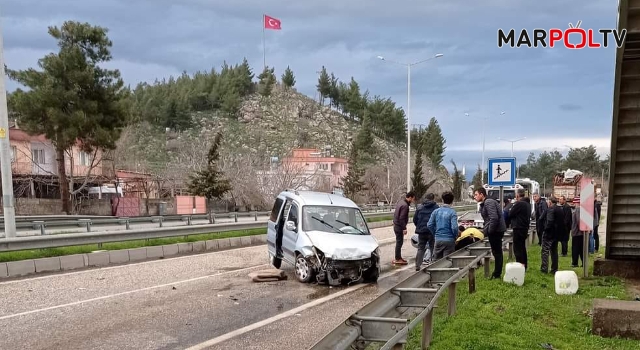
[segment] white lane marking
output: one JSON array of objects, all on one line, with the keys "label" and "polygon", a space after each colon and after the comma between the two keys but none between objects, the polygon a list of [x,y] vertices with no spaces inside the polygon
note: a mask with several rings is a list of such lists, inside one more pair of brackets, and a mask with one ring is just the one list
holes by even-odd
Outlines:
[{"label": "white lane marking", "polygon": [[[62,272],[51,275],[35,277],[31,277],[8,281],[0,282],[1,285],[11,284],[51,278],[58,278],[62,276],[68,276],[115,269],[128,268],[135,266],[150,264],[153,264],[185,259],[194,259],[211,255],[232,253],[238,251],[247,250],[264,247],[266,244],[230,249],[205,253],[196,253],[191,255],[170,257],[166,259],[162,259],[132,263],[122,265],[106,267],[95,267],[80,271],[68,272]],[[395,240],[395,238],[389,238],[387,239],[379,240],[379,242],[385,242]]]},{"label": "white lane marking", "polygon": [[[103,296],[54,306],[8,315],[0,316],[0,320],[8,319],[20,316],[41,312],[53,310],[60,308],[78,305],[87,303],[116,297],[165,287],[196,281],[208,278],[221,276],[234,273],[246,271],[260,267],[272,266],[269,264],[262,264],[244,268],[202,276],[184,280],[181,280],[169,283],[147,287],[123,292]],[[385,241],[395,240],[395,238],[390,238],[388,239],[380,240],[380,242],[387,242]]]},{"label": "white lane marking", "polygon": [[3,320],[17,317],[41,312],[53,310],[61,308],[83,304],[91,302],[103,300],[116,297],[159,288],[167,287],[200,280],[215,277],[246,271],[257,268],[271,265],[267,264],[262,264],[245,268],[198,277],[154,286],[113,294],[103,296],[74,302],[23,312],[9,315],[1,316],[0,320]]},{"label": "white lane marking", "polygon": [[[370,285],[368,284],[360,284],[332,294],[300,306],[291,310],[252,324],[201,343],[188,348],[185,350],[201,350],[229,340],[233,338],[270,324],[277,321],[294,315],[341,296],[355,291]],[[382,275],[379,278],[382,279],[389,277],[413,267],[410,265]]]}]

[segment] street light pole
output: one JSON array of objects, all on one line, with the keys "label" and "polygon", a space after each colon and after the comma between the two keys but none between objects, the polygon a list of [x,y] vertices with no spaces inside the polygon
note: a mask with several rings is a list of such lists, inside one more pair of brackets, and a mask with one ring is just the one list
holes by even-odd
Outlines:
[{"label": "street light pole", "polygon": [[407,192],[411,191],[411,150],[410,152],[411,144],[411,135],[410,103],[411,87],[411,66],[417,65],[424,62],[437,58],[444,56],[440,53],[424,60],[419,61],[412,63],[405,63],[396,61],[388,60],[382,56],[377,56],[378,59],[389,62],[401,65],[407,67]]},{"label": "street light pole", "polygon": [[11,162],[8,117],[7,100],[5,82],[5,77],[3,39],[1,28],[0,29],[0,170],[1,174],[3,198],[2,198],[4,222],[5,234],[5,238],[11,238],[16,237],[16,233],[15,212],[13,190]]},{"label": "street light pole", "polygon": [[[527,137],[523,137],[523,138],[512,140],[500,138],[498,139],[511,143],[511,157],[514,157],[514,144],[519,141],[525,140],[526,138]],[[519,171],[517,164],[516,165],[516,176],[518,176],[518,169]]]}]

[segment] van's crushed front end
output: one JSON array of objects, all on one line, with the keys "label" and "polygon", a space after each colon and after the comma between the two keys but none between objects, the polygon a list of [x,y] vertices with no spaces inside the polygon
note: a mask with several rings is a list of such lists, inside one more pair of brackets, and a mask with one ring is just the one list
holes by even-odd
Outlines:
[{"label": "van's crushed front end", "polygon": [[376,282],[380,273],[380,252],[378,243],[373,236],[336,235],[323,232],[316,235],[312,235],[314,244],[310,249],[312,253],[308,258],[314,269],[318,283],[326,283],[330,285],[339,285],[343,283],[355,283],[361,280],[368,282]]}]

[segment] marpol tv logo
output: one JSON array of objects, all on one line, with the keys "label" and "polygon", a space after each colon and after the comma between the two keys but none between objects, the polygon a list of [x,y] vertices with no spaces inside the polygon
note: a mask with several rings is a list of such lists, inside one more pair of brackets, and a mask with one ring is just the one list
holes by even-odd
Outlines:
[{"label": "marpol tv logo", "polygon": [[580,28],[582,21],[578,21],[576,25],[569,23],[569,28],[562,30],[557,28],[547,29],[534,29],[531,33],[523,28],[518,35],[515,29],[511,29],[507,32],[498,28],[498,47],[508,46],[512,48],[529,47],[536,47],[553,48],[557,46],[563,46],[569,49],[598,48],[605,48],[614,45],[618,48],[622,47],[627,35],[627,29],[618,30],[616,29],[586,29]]}]

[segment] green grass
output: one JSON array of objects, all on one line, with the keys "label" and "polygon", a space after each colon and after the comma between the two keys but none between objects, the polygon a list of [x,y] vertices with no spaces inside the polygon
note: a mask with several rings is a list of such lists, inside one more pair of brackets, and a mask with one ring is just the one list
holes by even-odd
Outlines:
[{"label": "green grass", "polygon": [[138,248],[142,247],[164,245],[189,242],[204,241],[208,240],[266,234],[266,228],[241,230],[186,236],[188,237],[176,237],[128,241],[123,242],[103,243],[101,248],[96,244],[32,250],[28,250],[0,253],[0,262],[16,261],[21,260],[42,258],[76,254],[83,254],[98,250],[116,250]]},{"label": "green grass", "polygon": [[[564,296],[554,294],[554,276],[540,273],[540,248],[536,245],[528,250],[529,266],[523,287],[507,284],[498,280],[489,280],[484,278],[481,268],[476,275],[476,293],[469,295],[467,279],[457,285],[457,313],[449,318],[447,314],[447,292],[440,297],[435,313],[433,339],[430,350],[472,349],[482,350],[543,349],[540,344],[549,343],[554,349],[571,350],[609,350],[639,349],[639,341],[603,338],[591,334],[591,320],[590,315],[593,299],[612,297],[622,300],[631,299],[622,280],[610,277],[598,277],[580,278],[580,286],[577,295]],[[410,333],[407,349],[420,350],[421,324]],[[560,270],[570,269],[570,257],[560,257]],[[575,268],[577,275],[582,277],[582,268]]]}]

